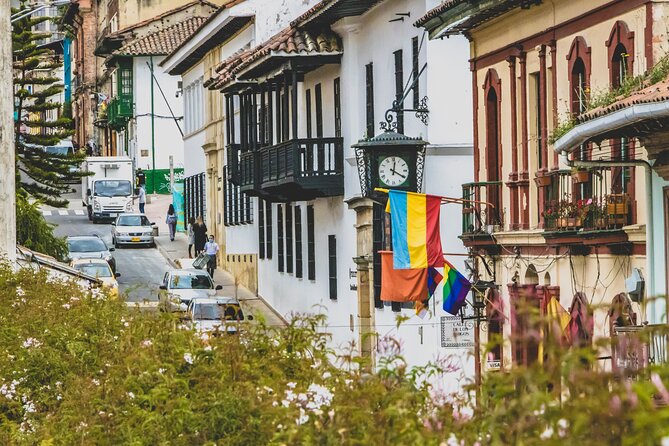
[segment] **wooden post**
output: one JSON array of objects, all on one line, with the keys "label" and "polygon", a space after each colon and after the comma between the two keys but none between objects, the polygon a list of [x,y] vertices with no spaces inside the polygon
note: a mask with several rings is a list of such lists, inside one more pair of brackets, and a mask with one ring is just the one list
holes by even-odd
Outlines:
[{"label": "wooden post", "polygon": [[15,170],[15,154],[14,139],[13,100],[14,96],[12,72],[12,47],[10,15],[11,17],[10,0],[0,0],[0,59],[2,63],[0,69],[0,202],[3,206],[0,210],[0,256],[4,256],[11,261],[16,260],[16,247]]}]

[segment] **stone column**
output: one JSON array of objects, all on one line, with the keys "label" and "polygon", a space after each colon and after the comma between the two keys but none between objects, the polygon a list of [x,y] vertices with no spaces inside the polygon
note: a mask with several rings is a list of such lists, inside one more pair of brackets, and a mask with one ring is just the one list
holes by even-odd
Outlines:
[{"label": "stone column", "polygon": [[372,370],[375,365],[375,351],[376,339],[374,302],[373,263],[373,201],[367,198],[357,197],[347,200],[348,207],[356,212],[356,255],[353,259],[357,266],[357,282],[358,312],[357,323],[359,327],[359,350],[361,357],[369,359],[369,366]]},{"label": "stone column", "polygon": [[12,261],[16,259],[16,220],[15,197],[15,158],[14,135],[13,104],[12,51],[10,15],[10,0],[0,0],[0,59],[2,63],[0,69],[0,203],[2,203],[0,210],[0,256],[4,256]]}]

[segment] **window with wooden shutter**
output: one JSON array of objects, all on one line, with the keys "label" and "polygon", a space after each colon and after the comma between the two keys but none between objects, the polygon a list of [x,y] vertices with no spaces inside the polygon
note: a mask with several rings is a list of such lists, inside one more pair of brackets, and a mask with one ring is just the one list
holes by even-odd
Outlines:
[{"label": "window with wooden shutter", "polygon": [[337,264],[336,241],[336,235],[329,235],[328,238],[329,279],[329,295],[330,299],[335,300],[337,299]]},{"label": "window with wooden shutter", "polygon": [[308,280],[315,280],[315,241],[314,218],[314,209],[312,204],[307,207],[307,233],[308,267]]},{"label": "window with wooden shutter", "polygon": [[373,63],[370,63],[365,66],[366,78],[366,83],[365,87],[366,95],[366,121],[367,137],[369,138],[373,137],[375,133],[374,112],[374,98],[373,75]]},{"label": "window with wooden shutter", "polygon": [[259,251],[258,255],[260,259],[265,259],[265,225],[264,214],[265,204],[262,199],[258,199],[258,231],[259,247]]},{"label": "window with wooden shutter", "polygon": [[281,204],[277,204],[277,231],[278,239],[277,237],[278,249],[278,272],[284,272],[285,261],[284,254],[285,254],[284,249],[284,227],[283,208]]},{"label": "window with wooden shutter", "polygon": [[[394,52],[395,80],[395,86],[396,100],[400,109],[405,108],[402,100],[403,96],[404,83],[403,74],[403,50],[398,50]],[[404,131],[404,117],[403,112],[397,112],[397,132],[402,134]]]},{"label": "window with wooden shutter", "polygon": [[307,89],[305,93],[306,111],[306,132],[307,138],[312,138],[312,107],[311,90]]},{"label": "window with wooden shutter", "polygon": [[265,213],[266,235],[266,259],[272,259],[273,255],[273,222],[272,207],[272,203],[266,200],[265,205]]},{"label": "window with wooden shutter", "polygon": [[334,119],[335,133],[335,137],[341,137],[341,85],[340,78],[338,77],[334,79]]},{"label": "window with wooden shutter", "polygon": [[413,109],[419,109],[420,98],[419,81],[418,77],[419,73],[419,46],[418,37],[412,37],[412,78],[413,86],[412,84],[413,98]]},{"label": "window with wooden shutter", "polygon": [[297,205],[294,209],[294,225],[295,245],[295,275],[298,279],[303,277],[303,266],[302,243],[302,225],[301,206]]},{"label": "window with wooden shutter", "polygon": [[286,206],[285,224],[286,240],[286,272],[292,275],[293,271],[294,262],[293,253],[293,209],[292,205],[288,204]]}]

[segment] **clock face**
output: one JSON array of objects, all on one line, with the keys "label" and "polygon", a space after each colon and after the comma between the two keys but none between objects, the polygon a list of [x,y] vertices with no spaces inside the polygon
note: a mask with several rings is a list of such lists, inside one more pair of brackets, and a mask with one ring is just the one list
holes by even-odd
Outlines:
[{"label": "clock face", "polygon": [[382,183],[390,187],[396,187],[405,184],[409,178],[409,167],[406,161],[402,158],[398,156],[388,156],[381,160],[379,164],[379,177]]}]

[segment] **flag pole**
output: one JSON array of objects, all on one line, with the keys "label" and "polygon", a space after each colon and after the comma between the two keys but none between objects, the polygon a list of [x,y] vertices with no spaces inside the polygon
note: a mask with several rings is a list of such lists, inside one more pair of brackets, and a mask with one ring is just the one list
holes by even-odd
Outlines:
[{"label": "flag pole", "polygon": [[[496,208],[496,206],[489,202],[477,200],[473,200],[461,198],[457,198],[442,196],[432,195],[438,197],[442,200],[442,204],[459,203],[469,203],[484,204],[493,208]],[[388,194],[391,189],[381,188],[374,188],[375,191]]]}]

